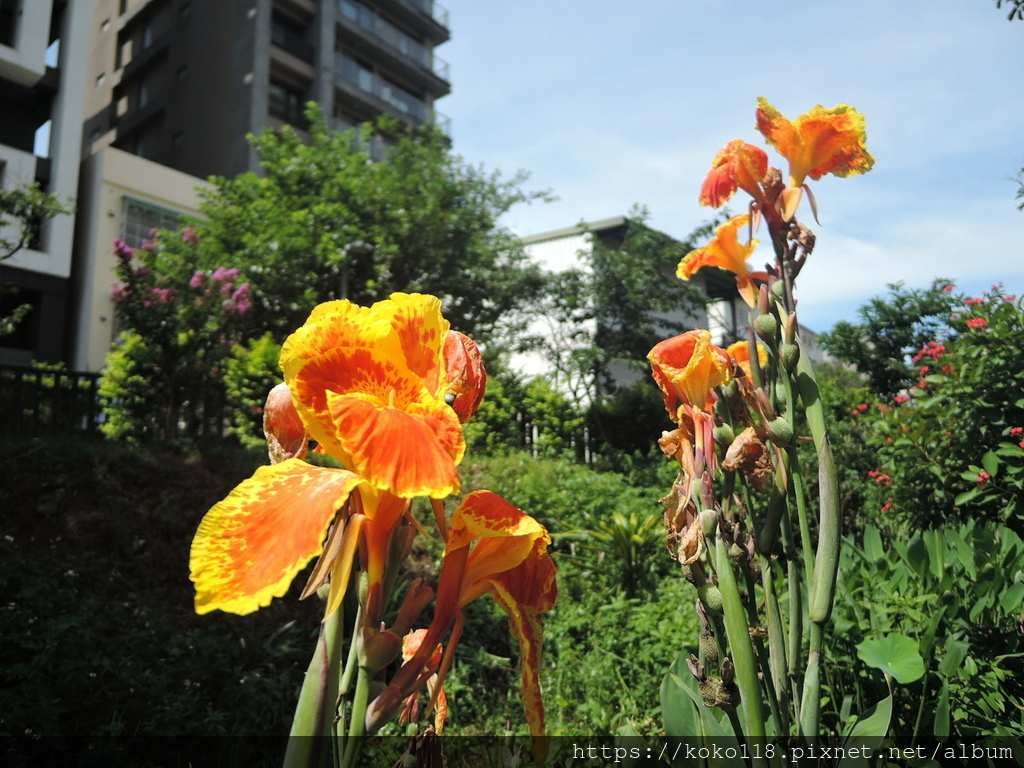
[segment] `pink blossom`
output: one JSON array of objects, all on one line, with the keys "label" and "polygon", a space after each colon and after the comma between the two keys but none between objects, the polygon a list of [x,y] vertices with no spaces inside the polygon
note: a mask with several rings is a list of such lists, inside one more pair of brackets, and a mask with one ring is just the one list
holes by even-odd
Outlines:
[{"label": "pink blossom", "polygon": [[979,317],[967,321],[966,326],[972,328],[976,328],[985,327],[988,325],[987,320]]},{"label": "pink blossom", "polygon": [[205,279],[205,273],[201,270],[196,270],[191,278],[189,283],[190,287],[195,288],[201,287]]},{"label": "pink blossom", "polygon": [[238,277],[239,273],[236,268],[230,268],[220,267],[215,270],[211,276],[211,280],[216,282],[225,281],[233,281]]},{"label": "pink blossom", "polygon": [[894,399],[897,404],[901,404],[905,403],[910,399],[904,395],[897,395]]},{"label": "pink blossom", "polygon": [[251,308],[252,304],[250,297],[250,283],[243,283],[233,292],[229,300],[225,304],[224,308],[226,312],[240,316],[244,314]]},{"label": "pink blossom", "polygon": [[127,299],[129,294],[128,285],[120,281],[115,281],[111,283],[111,291],[110,300],[116,303],[119,303]]},{"label": "pink blossom", "polygon": [[1019,426],[1010,429],[1009,434],[1012,436],[1019,436],[1024,435],[1024,427]]},{"label": "pink blossom", "polygon": [[173,288],[155,288],[151,290],[152,295],[156,297],[158,303],[165,304],[169,303],[177,293],[177,290]]},{"label": "pink blossom", "polygon": [[980,298],[970,298],[962,302],[966,305],[975,305],[984,303],[984,299]]},{"label": "pink blossom", "polygon": [[200,239],[194,227],[188,226],[182,230],[182,242],[192,245],[195,245],[199,243]]},{"label": "pink blossom", "polygon": [[951,292],[954,288],[954,285],[950,284],[947,284],[942,290],[947,293]]},{"label": "pink blossom", "polygon": [[984,471],[980,471],[977,480],[978,484],[982,484],[986,482],[991,479],[991,475]]},{"label": "pink blossom", "polygon": [[155,238],[159,231],[159,229],[157,228],[151,228],[148,233],[148,236],[150,239]]},{"label": "pink blossom", "polygon": [[115,238],[114,243],[114,248],[116,256],[123,261],[127,262],[133,258],[136,250],[130,247],[120,238]]}]

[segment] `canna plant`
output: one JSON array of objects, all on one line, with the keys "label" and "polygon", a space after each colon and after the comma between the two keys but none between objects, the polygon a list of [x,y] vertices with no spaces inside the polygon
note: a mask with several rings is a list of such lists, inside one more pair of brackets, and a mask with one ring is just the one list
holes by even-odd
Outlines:
[{"label": "canna plant", "polygon": [[[285,761],[287,767],[357,765],[365,738],[396,718],[434,717],[426,744],[442,731],[448,710],[442,687],[464,626],[463,607],[489,593],[507,614],[521,649],[524,705],[538,760],[543,758],[544,711],[539,688],[540,615],[552,607],[556,596],[555,567],[546,550],[551,541],[543,525],[487,490],[468,494],[448,519],[443,499],[459,491],[458,467],[465,449],[462,427],[479,407],[487,379],[478,348],[468,337],[450,330],[437,297],[398,293],[367,308],[339,300],[316,306],[306,323],[285,341],[280,359],[285,381],[269,393],[264,415],[271,465],[262,467],[207,513],[194,537],[190,559],[196,611],[247,614],[284,595],[295,576],[314,558],[318,558],[301,597],[319,594],[326,601],[320,636],[301,691]],[[436,590],[418,579],[408,584],[396,614],[385,609],[402,584],[399,572],[423,526],[413,514],[412,499],[427,496],[445,552]],[[358,611],[351,622],[342,621],[344,597],[351,587],[358,591]],[[312,449],[340,466],[317,466],[305,460]],[[427,704],[420,708],[418,698],[425,689]]]},{"label": "canna plant", "polygon": [[[669,736],[735,738],[751,747],[747,755],[754,765],[781,764],[774,743],[817,743],[829,735],[822,723],[822,689],[826,634],[835,596],[841,529],[835,468],[814,372],[801,344],[794,293],[795,281],[815,246],[815,234],[796,218],[805,197],[816,219],[816,202],[806,180],[865,173],[874,161],[865,148],[864,117],[844,104],[830,110],[819,106],[792,122],[761,98],[757,110],[757,128],[789,163],[788,179],[771,166],[765,150],[741,140],[729,142],[715,158],[700,193],[700,203],[718,208],[740,189],[750,196],[749,209],[718,227],[711,242],[683,257],[676,274],[685,281],[706,266],[734,272],[739,293],[750,309],[749,338],[723,350],[713,344],[709,331],[697,329],[657,344],[648,355],[674,429],[659,440],[662,450],[679,465],[678,478],[664,504],[670,545],[697,591],[696,609],[702,628],[697,654],[683,654],[666,677],[661,692],[663,714]],[[761,243],[752,236],[764,227],[774,260],[762,271],[751,271],[746,264]],[[814,444],[818,484],[810,487],[800,469],[802,441]]]}]

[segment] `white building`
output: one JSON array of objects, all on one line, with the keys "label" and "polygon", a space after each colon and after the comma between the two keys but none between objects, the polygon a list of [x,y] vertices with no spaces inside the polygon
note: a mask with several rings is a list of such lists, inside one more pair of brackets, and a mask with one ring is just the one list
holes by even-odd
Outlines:
[{"label": "white building", "polygon": [[[0,186],[8,190],[38,183],[45,191],[56,194],[63,200],[76,198],[87,69],[82,64],[87,60],[94,0],[1,0],[0,5]],[[54,361],[62,360],[66,347],[74,223],[73,215],[61,215],[43,225],[31,245],[0,264],[0,282],[17,287],[18,293],[0,302],[0,312],[5,313],[15,306],[31,304],[32,310],[13,335],[0,338],[0,363],[25,364],[33,360]]]}]

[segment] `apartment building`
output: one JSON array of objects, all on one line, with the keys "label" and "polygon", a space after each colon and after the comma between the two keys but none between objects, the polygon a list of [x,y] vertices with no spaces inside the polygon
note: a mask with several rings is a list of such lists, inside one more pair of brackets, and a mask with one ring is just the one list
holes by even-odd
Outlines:
[{"label": "apartment building", "polygon": [[109,145],[194,176],[233,175],[258,167],[245,137],[268,126],[305,128],[304,104],[318,101],[334,128],[344,130],[386,112],[414,127],[434,121],[446,130],[448,121],[433,109],[435,100],[450,92],[447,66],[433,51],[449,37],[447,11],[428,0],[95,0],[89,60],[83,148],[85,157]]},{"label": "apartment building", "polygon": [[[85,78],[92,0],[0,0],[0,186],[8,190],[35,184],[63,199],[75,198],[77,191]],[[0,281],[15,288],[17,292],[0,298],[0,314],[8,314],[13,307],[28,304],[33,308],[13,334],[0,338],[0,363],[22,365],[34,360],[56,362],[63,358],[66,341],[74,226],[73,215],[61,215],[39,226],[28,246],[0,264]]]}]

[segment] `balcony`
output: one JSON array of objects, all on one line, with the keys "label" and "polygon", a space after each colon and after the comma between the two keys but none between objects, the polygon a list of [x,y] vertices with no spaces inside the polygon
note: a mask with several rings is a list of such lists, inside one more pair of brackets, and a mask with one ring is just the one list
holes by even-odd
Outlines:
[{"label": "balcony", "polygon": [[339,0],[339,10],[344,18],[356,24],[364,32],[375,38],[375,42],[384,44],[393,52],[413,62],[419,67],[433,74],[447,83],[449,79],[449,64],[433,54],[430,49],[389,23],[365,6],[355,0]]},{"label": "balcony", "polygon": [[314,64],[314,47],[304,37],[301,33],[290,27],[280,23],[275,19],[271,27],[271,43],[284,51],[309,64]]},{"label": "balcony", "polygon": [[353,57],[339,52],[336,56],[336,71],[343,84],[349,84],[355,87],[348,90],[371,96],[367,101],[378,110],[390,113],[406,122],[417,126],[435,122],[446,135],[450,135],[450,119],[433,111],[425,102],[359,64]]}]

